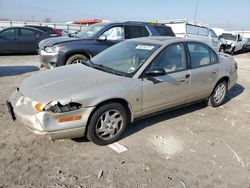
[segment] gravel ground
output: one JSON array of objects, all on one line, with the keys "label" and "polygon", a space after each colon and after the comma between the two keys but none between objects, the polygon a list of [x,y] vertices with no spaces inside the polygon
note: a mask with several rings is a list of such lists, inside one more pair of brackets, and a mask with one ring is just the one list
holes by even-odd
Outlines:
[{"label": "gravel ground", "polygon": [[250,53],[234,56],[239,64],[239,77],[238,84],[229,92],[226,103],[218,108],[211,108],[201,103],[158,115],[153,117],[141,120],[129,126],[125,134],[119,142],[129,150],[118,154],[108,146],[102,147],[93,144],[85,139],[69,139],[53,141],[44,136],[38,136],[30,132],[21,124],[17,121],[11,121],[5,102],[13,88],[19,86],[23,79],[39,70],[39,57],[34,55],[22,56],[0,56],[0,184],[0,188],[5,187],[117,187],[174,187],[178,188],[201,187],[231,187],[250,188],[250,182],[250,73]]}]

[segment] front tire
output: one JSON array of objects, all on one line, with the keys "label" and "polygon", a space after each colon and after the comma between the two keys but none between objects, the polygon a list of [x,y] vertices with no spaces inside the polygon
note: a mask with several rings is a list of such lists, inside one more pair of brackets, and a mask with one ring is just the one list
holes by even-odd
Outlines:
[{"label": "front tire", "polygon": [[118,103],[110,103],[102,106],[97,109],[92,115],[88,125],[87,134],[87,138],[94,143],[98,145],[107,145],[112,143],[118,140],[121,135],[124,131],[127,125],[128,121],[128,117],[126,108],[122,105]]},{"label": "front tire", "polygon": [[223,82],[219,82],[215,87],[212,93],[209,98],[208,103],[208,105],[212,107],[216,107],[220,106],[224,102],[228,89],[227,82],[225,81],[221,81]]},{"label": "front tire", "polygon": [[66,65],[76,64],[80,63],[84,63],[90,59],[88,58],[84,55],[80,54],[76,54],[72,56],[67,60]]}]

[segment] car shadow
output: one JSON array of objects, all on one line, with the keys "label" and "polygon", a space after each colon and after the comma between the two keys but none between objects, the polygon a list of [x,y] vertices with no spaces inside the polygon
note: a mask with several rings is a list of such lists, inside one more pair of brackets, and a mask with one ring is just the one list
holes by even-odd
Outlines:
[{"label": "car shadow", "polygon": [[240,95],[244,92],[245,88],[241,85],[237,83],[234,87],[230,89],[226,96],[224,104],[228,102],[234,98]]},{"label": "car shadow", "polygon": [[0,66],[0,77],[12,76],[17,75],[18,75],[30,72],[38,71],[40,69],[36,66]]},{"label": "car shadow", "polygon": [[[166,121],[170,119],[182,116],[207,107],[207,103],[205,102],[200,102],[181,107],[176,109],[163,111],[153,115],[152,116],[143,118],[144,119],[137,120],[133,123],[128,125],[128,126],[124,133],[120,138],[119,140],[121,140],[137,132],[161,122]],[[224,104],[228,102],[234,98],[240,95],[244,91],[244,87],[239,84],[237,84],[229,91],[225,101]],[[88,142],[88,140],[85,136],[80,138],[76,138],[72,139],[73,141],[78,142]]]}]

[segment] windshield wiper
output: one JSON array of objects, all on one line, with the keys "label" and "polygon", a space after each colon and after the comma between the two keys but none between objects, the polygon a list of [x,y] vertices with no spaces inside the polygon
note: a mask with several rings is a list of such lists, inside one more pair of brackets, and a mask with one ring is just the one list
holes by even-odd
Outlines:
[{"label": "windshield wiper", "polygon": [[83,64],[93,68],[93,63],[90,59],[82,63]]},{"label": "windshield wiper", "polygon": [[106,72],[109,72],[115,74],[115,71],[112,69],[107,67],[100,64],[92,64],[92,67],[97,69],[102,70]]},{"label": "windshield wiper", "polygon": [[92,64],[93,68],[94,68],[105,71],[106,72],[108,72],[116,75],[125,76],[129,76],[127,74],[119,71],[117,71],[113,69],[100,64],[96,64],[92,62]]}]

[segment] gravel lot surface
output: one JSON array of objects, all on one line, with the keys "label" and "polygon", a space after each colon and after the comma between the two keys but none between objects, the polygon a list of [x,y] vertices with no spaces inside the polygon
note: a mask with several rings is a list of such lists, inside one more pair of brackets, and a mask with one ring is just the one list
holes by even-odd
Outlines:
[{"label": "gravel lot surface", "polygon": [[30,132],[18,121],[13,122],[8,114],[5,102],[14,87],[18,87],[24,78],[43,70],[39,70],[39,59],[37,55],[17,56],[0,56],[0,188],[5,187],[109,187],[115,188],[128,187],[172,187],[176,188],[203,187],[231,187],[250,188],[250,182],[250,54],[242,54],[235,57],[239,65],[239,77],[238,84],[229,92],[226,103],[218,108],[211,108],[201,103],[158,115],[153,117],[141,120],[129,126],[119,143],[126,147],[127,151],[118,153],[107,146],[103,147],[97,146],[83,138],[73,140],[69,139],[53,141],[44,136],[38,136]]}]

